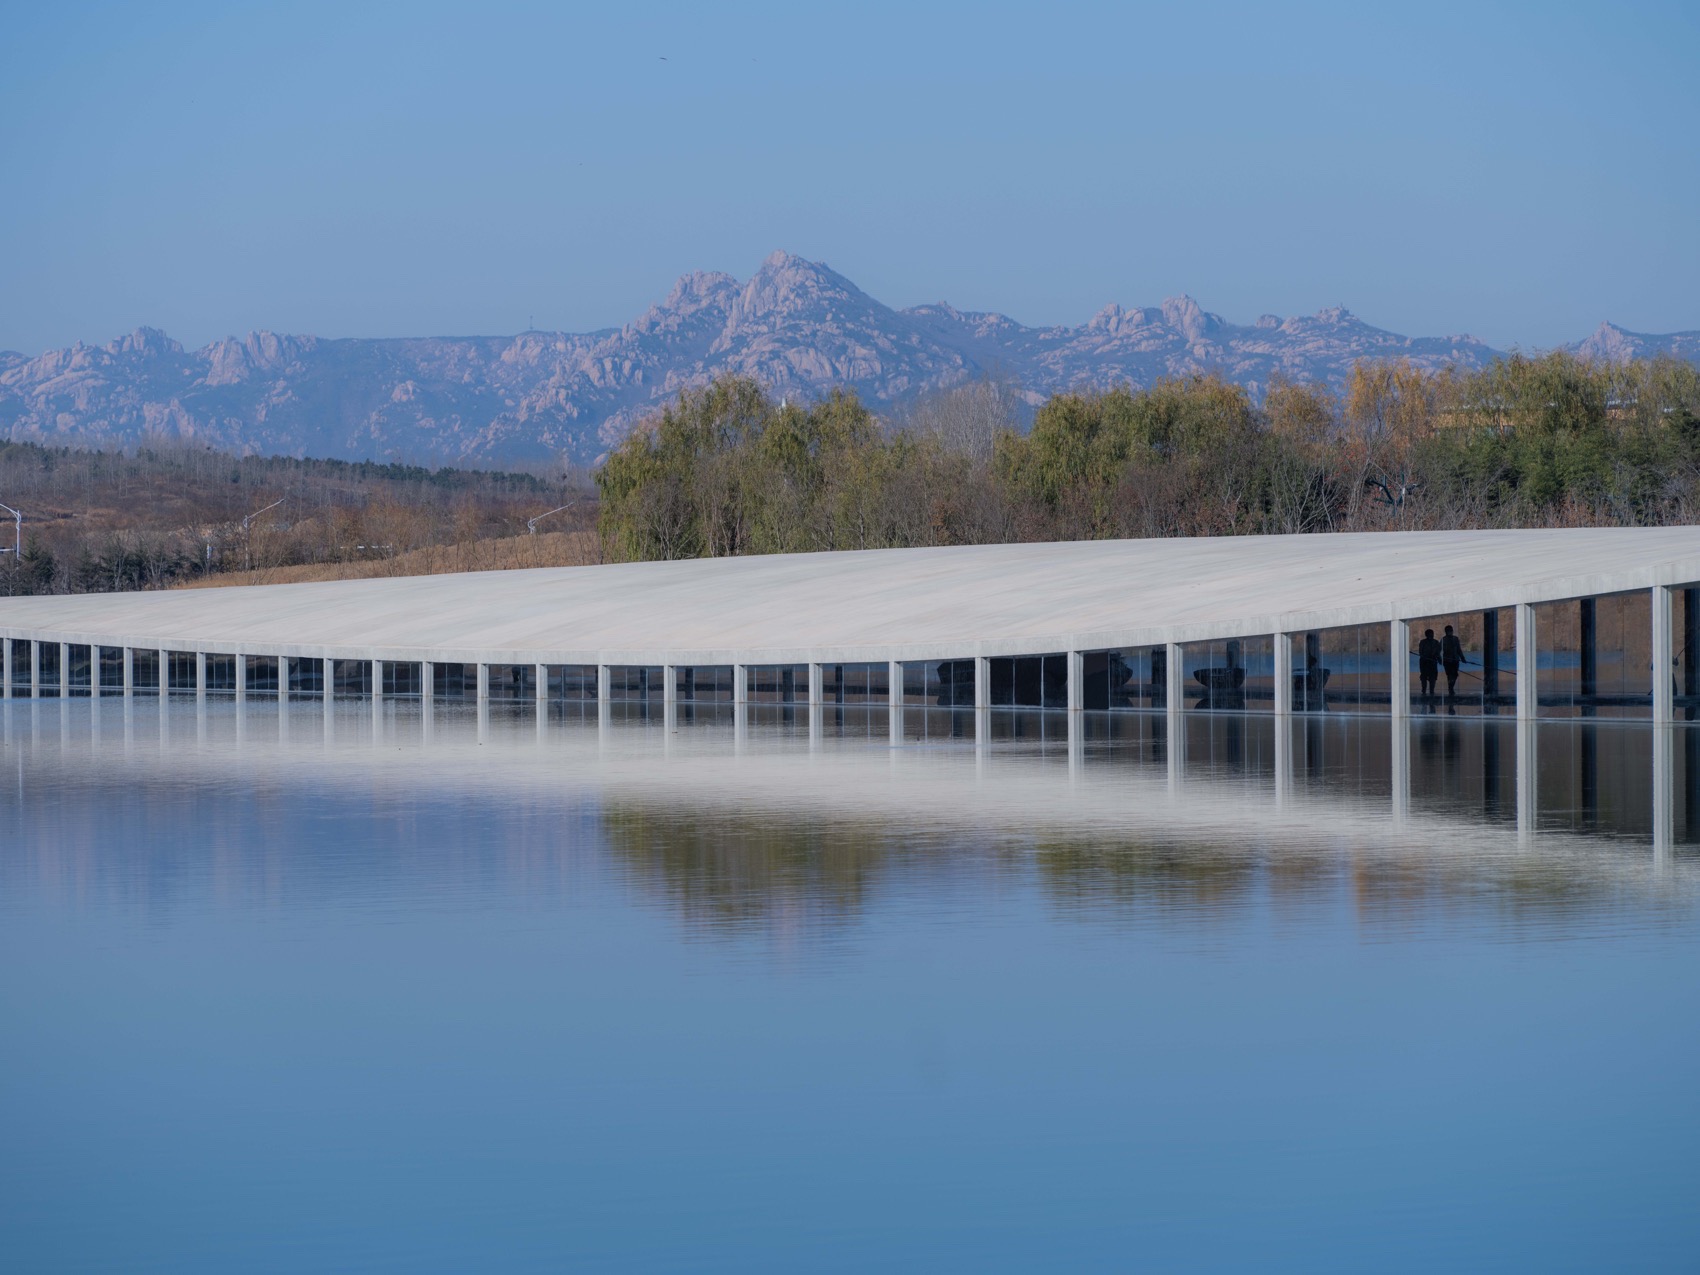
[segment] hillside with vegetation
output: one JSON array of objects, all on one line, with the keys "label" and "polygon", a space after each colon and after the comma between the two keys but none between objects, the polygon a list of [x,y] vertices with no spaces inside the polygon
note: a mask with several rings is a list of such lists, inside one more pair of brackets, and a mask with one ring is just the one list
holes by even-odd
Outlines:
[{"label": "hillside with vegetation", "polygon": [[[21,555],[13,557],[13,518],[0,514],[0,595],[135,590],[195,584],[324,579],[522,566],[566,565],[595,559],[594,493],[583,474],[509,473],[279,458],[235,457],[205,448],[164,447],[121,453],[0,442],[0,500],[24,513]],[[527,521],[562,505],[570,506],[542,520],[530,535]]]}]

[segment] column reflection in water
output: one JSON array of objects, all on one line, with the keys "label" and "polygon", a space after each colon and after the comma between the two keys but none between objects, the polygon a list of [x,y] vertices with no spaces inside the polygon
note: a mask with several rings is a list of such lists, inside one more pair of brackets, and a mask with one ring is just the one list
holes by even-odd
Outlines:
[{"label": "column reflection in water", "polygon": [[1667,857],[1672,848],[1675,821],[1673,769],[1674,765],[1674,727],[1659,726],[1653,728],[1652,804],[1653,842],[1656,853]]},{"label": "column reflection in water", "polygon": [[1531,716],[1521,716],[1517,721],[1516,773],[1517,777],[1517,826],[1520,837],[1529,838],[1533,836],[1536,824],[1537,774],[1537,744],[1536,719]]},{"label": "column reflection in water", "polygon": [[1165,712],[1164,719],[1167,785],[1172,796],[1178,797],[1185,774],[1187,746],[1185,715],[1175,712]]},{"label": "column reflection in water", "polygon": [[1409,820],[1411,796],[1410,745],[1412,726],[1411,719],[1395,715],[1390,717],[1390,783],[1392,795],[1391,807],[1396,828],[1403,828]]}]

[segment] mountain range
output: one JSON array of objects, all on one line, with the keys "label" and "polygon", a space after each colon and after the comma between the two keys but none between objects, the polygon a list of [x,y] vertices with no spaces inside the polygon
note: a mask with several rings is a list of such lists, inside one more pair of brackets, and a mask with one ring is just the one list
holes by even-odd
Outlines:
[{"label": "mountain range", "polygon": [[[1145,385],[1162,376],[1214,370],[1260,395],[1275,375],[1342,386],[1355,360],[1398,358],[1426,367],[1484,365],[1500,352],[1470,336],[1410,338],[1371,326],[1340,306],[1306,316],[1264,315],[1248,326],[1231,324],[1184,295],[1144,309],[1109,305],[1082,326],[1028,327],[997,313],[964,312],[942,303],[894,310],[823,264],[775,252],[747,282],[713,271],[686,275],[663,300],[623,327],[585,333],[530,331],[506,337],[325,338],[258,332],[188,350],[159,330],[144,327],[101,348],[82,344],[33,356],[0,351],[0,437],[81,446],[123,446],[158,438],[192,441],[236,452],[483,465],[556,458],[589,464],[681,389],[727,372],[755,377],[777,394],[806,398],[845,385],[881,411],[897,411],[925,395],[984,375],[1007,379],[1034,405],[1056,390],[1123,383]],[[1664,353],[1700,362],[1700,330],[1654,337],[1605,324],[1570,350],[1613,360]]]}]

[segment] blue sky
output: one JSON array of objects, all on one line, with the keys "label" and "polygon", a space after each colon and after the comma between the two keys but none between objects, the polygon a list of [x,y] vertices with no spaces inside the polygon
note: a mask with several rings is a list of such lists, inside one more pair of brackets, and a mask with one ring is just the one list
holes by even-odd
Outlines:
[{"label": "blue sky", "polygon": [[1184,291],[1236,322],[1342,303],[1376,324],[1419,335],[1467,331],[1504,346],[1576,340],[1605,318],[1647,332],[1700,326],[1700,5],[839,4],[835,5],[29,5],[7,2],[0,51],[0,347],[30,352],[155,324],[190,344],[260,328],[334,335],[468,334],[611,326],[633,317],[691,268],[747,275],[776,247],[830,263],[883,301],[998,309],[1028,323],[1080,323],[1109,301],[1145,305]]}]

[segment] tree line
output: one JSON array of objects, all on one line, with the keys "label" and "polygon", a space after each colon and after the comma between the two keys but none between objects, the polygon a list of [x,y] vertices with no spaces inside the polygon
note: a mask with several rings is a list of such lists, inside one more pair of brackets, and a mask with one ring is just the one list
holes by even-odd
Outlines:
[{"label": "tree line", "polygon": [[1162,380],[1147,388],[1120,387],[1055,394],[1036,406],[1030,430],[1019,429],[1023,400],[1012,387],[985,380],[933,397],[896,422],[881,422],[847,390],[810,404],[777,403],[751,380],[725,379],[689,391],[630,435],[597,473],[603,555],[616,560],[1042,540],[1423,529],[1681,524],[1700,517],[1700,372],[1684,361],[1594,362],[1559,353],[1504,358],[1481,370],[1426,371],[1406,363],[1360,362],[1339,394],[1320,384],[1276,380],[1256,402],[1245,388],[1212,374]]}]

